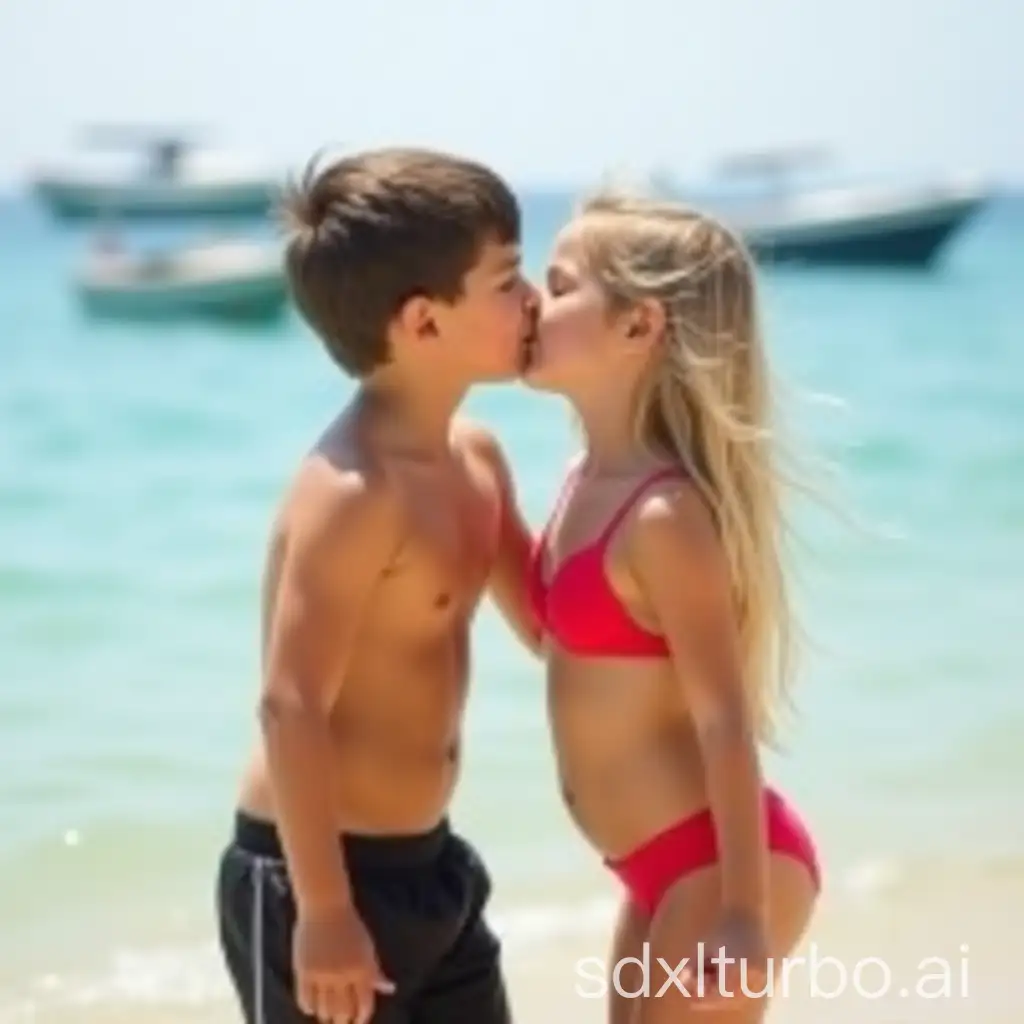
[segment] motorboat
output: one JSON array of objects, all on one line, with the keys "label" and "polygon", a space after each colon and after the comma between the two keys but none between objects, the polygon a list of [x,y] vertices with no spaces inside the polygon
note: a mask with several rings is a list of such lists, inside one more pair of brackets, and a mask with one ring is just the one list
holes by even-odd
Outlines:
[{"label": "motorboat", "polygon": [[199,317],[248,321],[276,318],[285,310],[288,294],[280,248],[276,245],[242,238],[216,239],[159,251],[134,253],[124,251],[114,237],[104,237],[86,259],[75,280],[77,295],[88,314],[105,318],[161,320]]},{"label": "motorboat", "polygon": [[797,151],[742,155],[725,160],[718,170],[719,180],[744,186],[759,185],[751,194],[740,190],[739,197],[715,199],[715,211],[739,233],[761,264],[793,264],[927,269],[939,262],[951,243],[991,199],[991,190],[984,182],[966,179],[899,187],[867,183],[831,184],[797,187],[793,183],[793,171],[826,160],[820,151],[809,148]]},{"label": "motorboat", "polygon": [[[280,192],[281,183],[278,176],[232,153],[199,146],[180,134],[149,135],[128,130],[97,129],[88,136],[90,148],[104,152],[64,164],[42,169],[32,179],[32,191],[56,218],[63,220],[101,219],[113,216],[140,218],[235,216],[266,216]],[[120,149],[134,149],[135,160],[110,159]]]}]

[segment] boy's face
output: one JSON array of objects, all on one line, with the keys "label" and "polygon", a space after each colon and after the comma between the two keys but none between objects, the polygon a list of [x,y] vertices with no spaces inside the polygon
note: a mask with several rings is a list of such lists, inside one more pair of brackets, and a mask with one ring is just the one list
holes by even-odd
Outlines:
[{"label": "boy's face", "polygon": [[523,361],[523,354],[536,329],[539,297],[536,291],[521,275],[519,245],[486,241],[483,246],[476,263],[464,277],[462,296],[452,305],[436,304],[435,313],[438,330],[438,347],[452,372],[470,383],[513,379],[519,374]]}]

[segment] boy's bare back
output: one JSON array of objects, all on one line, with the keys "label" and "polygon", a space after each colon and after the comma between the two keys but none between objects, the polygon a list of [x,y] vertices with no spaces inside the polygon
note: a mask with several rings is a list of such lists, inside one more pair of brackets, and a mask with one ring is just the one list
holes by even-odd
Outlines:
[{"label": "boy's bare back", "polygon": [[[268,681],[277,677],[272,664],[301,665],[312,681],[330,678],[331,687],[310,692],[309,699],[328,702],[331,746],[330,802],[337,831],[386,834],[424,831],[436,824],[450,801],[459,765],[460,727],[468,681],[470,624],[493,566],[501,526],[503,487],[489,438],[477,428],[457,423],[448,458],[376,449],[353,418],[343,416],[330,428],[300,468],[275,524],[264,577],[263,653]],[[241,807],[260,818],[275,818],[262,744],[244,778]],[[272,718],[276,700],[294,700],[295,687],[267,692],[263,707]]]}]

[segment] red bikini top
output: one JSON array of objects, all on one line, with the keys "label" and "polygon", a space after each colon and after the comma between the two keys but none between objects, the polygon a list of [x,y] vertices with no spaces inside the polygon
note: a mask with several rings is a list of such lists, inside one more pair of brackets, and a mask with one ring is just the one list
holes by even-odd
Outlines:
[{"label": "red bikini top", "polygon": [[654,483],[669,476],[680,476],[679,469],[669,468],[655,472],[634,489],[612,517],[595,541],[564,559],[554,572],[549,583],[544,580],[544,560],[550,528],[564,501],[570,480],[576,475],[574,470],[568,477],[551,518],[535,543],[530,564],[530,595],[536,615],[546,630],[565,651],[580,656],[669,657],[669,650],[665,638],[641,627],[629,614],[607,580],[604,564],[606,550],[615,531],[641,495]]}]

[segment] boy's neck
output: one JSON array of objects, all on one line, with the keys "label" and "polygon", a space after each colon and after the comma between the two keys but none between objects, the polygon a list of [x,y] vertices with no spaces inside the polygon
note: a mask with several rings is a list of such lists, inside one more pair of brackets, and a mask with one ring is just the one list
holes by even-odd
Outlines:
[{"label": "boy's neck", "polygon": [[449,449],[451,422],[465,395],[465,391],[438,387],[411,386],[406,382],[382,376],[362,382],[355,401],[357,409],[368,418],[371,428],[382,444],[428,455],[444,453]]}]

